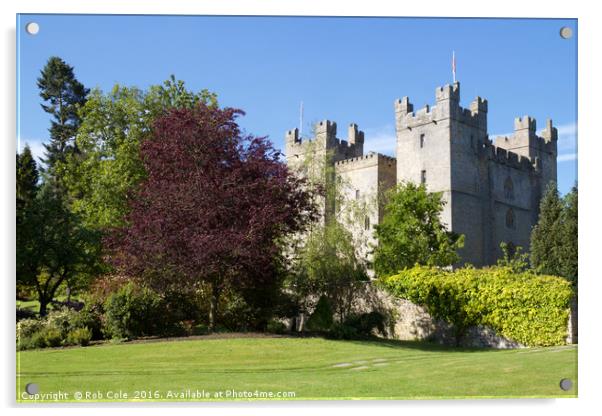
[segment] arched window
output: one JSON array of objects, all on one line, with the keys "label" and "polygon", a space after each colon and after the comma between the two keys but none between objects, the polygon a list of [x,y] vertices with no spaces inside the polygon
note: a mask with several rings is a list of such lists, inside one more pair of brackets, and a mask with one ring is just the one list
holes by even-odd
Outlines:
[{"label": "arched window", "polygon": [[515,215],[512,208],[509,208],[506,213],[506,226],[509,228],[514,229],[515,227]]},{"label": "arched window", "polygon": [[509,200],[513,200],[514,198],[514,192],[512,179],[509,177],[507,177],[504,183],[504,192],[505,198]]}]

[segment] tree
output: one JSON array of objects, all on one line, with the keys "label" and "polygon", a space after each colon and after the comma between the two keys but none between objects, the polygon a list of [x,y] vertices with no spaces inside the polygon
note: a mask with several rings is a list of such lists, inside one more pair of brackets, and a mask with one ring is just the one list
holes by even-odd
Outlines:
[{"label": "tree", "polygon": [[73,68],[60,58],[53,55],[48,61],[37,80],[37,83],[42,99],[49,104],[42,104],[42,109],[53,116],[50,131],[50,143],[45,145],[45,160],[46,168],[54,177],[53,168],[57,162],[64,161],[67,155],[75,151],[74,139],[81,120],[78,114],[78,109],[84,105],[89,91],[75,77]]},{"label": "tree", "polygon": [[562,239],[563,243],[560,255],[561,259],[561,276],[566,277],[576,285],[578,280],[578,189],[576,184],[572,189],[570,193],[565,196],[565,207],[563,211],[561,222],[562,224]]},{"label": "tree", "polygon": [[416,185],[410,182],[400,184],[389,192],[384,216],[382,222],[375,227],[378,243],[374,252],[374,266],[377,276],[388,276],[415,265],[442,266],[448,266],[458,261],[459,257],[456,250],[463,246],[463,237],[446,230],[446,226],[441,221],[440,217],[444,204],[441,193],[428,193],[424,185]]},{"label": "tree", "polygon": [[216,96],[206,90],[195,93],[186,89],[183,81],[177,80],[173,76],[161,85],[152,86],[146,91],[133,87],[115,85],[111,91],[105,94],[96,88],[89,95],[86,103],[80,110],[81,121],[76,140],[79,154],[69,156],[61,169],[72,200],[72,209],[79,214],[88,226],[101,229],[122,224],[128,208],[128,194],[145,176],[145,170],[140,155],[140,145],[149,134],[154,120],[173,108],[193,108],[201,102],[210,106],[217,106]]},{"label": "tree", "polygon": [[32,243],[28,240],[29,234],[23,234],[23,229],[24,221],[34,202],[38,191],[39,172],[35,161],[27,144],[21,154],[16,153],[16,228],[17,244],[16,248],[17,252],[17,281],[18,293],[29,292],[30,288],[26,280],[18,278],[24,271],[24,266],[23,262],[28,259],[21,257],[23,250]]},{"label": "tree", "polygon": [[58,288],[65,282],[72,286],[80,279],[85,280],[98,271],[97,256],[99,235],[83,227],[77,217],[69,211],[61,193],[47,181],[41,187],[36,197],[23,213],[22,221],[17,228],[17,283],[35,287],[40,305],[39,312],[41,316],[46,315],[48,305],[54,298]]},{"label": "tree", "polygon": [[552,183],[548,187],[540,204],[540,210],[539,219],[531,234],[531,265],[539,273],[565,277],[576,285],[578,276],[578,191],[576,186],[562,199],[556,188],[556,184]]},{"label": "tree", "polygon": [[552,182],[548,186],[540,204],[540,209],[538,222],[533,228],[531,235],[530,252],[531,250],[531,264],[539,273],[558,276],[561,275],[562,263],[560,255],[561,248],[563,244],[562,226],[561,219],[563,211],[563,202],[556,187],[556,183]]},{"label": "tree", "polygon": [[[301,298],[306,303],[326,297],[333,306],[341,322],[348,316],[352,309],[354,300],[358,294],[362,292],[363,287],[368,280],[366,265],[357,255],[353,237],[349,231],[338,221],[331,219],[324,226],[314,225],[311,232],[307,234],[304,244],[299,248],[294,265],[291,287]],[[311,309],[307,304],[303,309]]]},{"label": "tree", "polygon": [[361,248],[366,246],[371,233],[365,226],[365,218],[372,212],[375,199],[365,195],[360,199],[355,199],[355,192],[350,183],[336,173],[335,166],[333,161],[334,153],[332,149],[327,149],[325,143],[312,141],[305,143],[305,155],[299,166],[295,166],[296,174],[306,178],[306,186],[311,190],[315,200],[321,211],[319,217],[309,225],[308,230],[301,235],[294,236],[289,247],[290,271],[289,288],[297,296],[301,311],[308,312],[314,310],[321,299],[331,305],[342,323],[351,312],[355,301],[362,293],[368,280],[368,270],[367,253],[360,253]]},{"label": "tree", "polygon": [[212,331],[217,321],[219,296],[227,288],[241,289],[248,287],[268,285],[273,278],[274,264],[283,252],[281,243],[288,234],[300,231],[315,214],[309,193],[304,190],[303,181],[290,175],[285,164],[279,160],[280,155],[265,138],[242,135],[235,119],[242,111],[228,108],[224,109],[199,104],[196,108],[173,109],[156,120],[149,138],[141,143],[141,157],[147,174],[131,197],[130,208],[123,226],[115,229],[107,240],[111,261],[117,267],[132,276],[137,276],[159,291],[172,287],[205,284],[211,287],[209,325]]},{"label": "tree", "polygon": [[30,147],[27,144],[20,155],[17,152],[16,159],[16,196],[17,218],[17,223],[19,223],[19,216],[26,207],[28,205],[34,200],[38,190],[39,172],[35,161],[32,155]]}]

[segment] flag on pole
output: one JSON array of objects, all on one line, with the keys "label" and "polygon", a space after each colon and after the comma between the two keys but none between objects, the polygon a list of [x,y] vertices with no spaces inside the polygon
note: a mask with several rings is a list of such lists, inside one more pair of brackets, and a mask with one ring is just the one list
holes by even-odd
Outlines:
[{"label": "flag on pole", "polygon": [[300,110],[299,127],[299,136],[300,138],[302,134],[303,124],[303,101],[301,101],[300,104]]},{"label": "flag on pole", "polygon": [[452,67],[453,81],[455,84],[456,80],[456,64],[455,51],[453,51],[452,54]]}]

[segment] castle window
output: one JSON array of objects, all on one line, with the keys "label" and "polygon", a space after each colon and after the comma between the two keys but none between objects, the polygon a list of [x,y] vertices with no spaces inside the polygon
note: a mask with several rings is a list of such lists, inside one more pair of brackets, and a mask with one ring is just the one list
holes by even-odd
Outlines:
[{"label": "castle window", "polygon": [[365,230],[369,230],[370,228],[370,218],[367,216],[365,216],[365,220],[364,227],[365,225]]},{"label": "castle window", "polygon": [[512,209],[513,208],[509,208],[506,213],[506,227],[509,228],[514,229],[515,227],[515,215]]},{"label": "castle window", "polygon": [[426,170],[422,170],[421,173],[421,184],[426,184]]},{"label": "castle window", "polygon": [[360,190],[356,190],[355,193],[355,199],[358,200],[360,199]]},{"label": "castle window", "polygon": [[505,198],[509,200],[513,200],[514,196],[513,183],[510,177],[507,177],[507,178],[504,183],[504,192]]},{"label": "castle window", "polygon": [[426,135],[422,134],[420,136],[420,148],[423,148],[424,146],[425,140],[425,136]]}]

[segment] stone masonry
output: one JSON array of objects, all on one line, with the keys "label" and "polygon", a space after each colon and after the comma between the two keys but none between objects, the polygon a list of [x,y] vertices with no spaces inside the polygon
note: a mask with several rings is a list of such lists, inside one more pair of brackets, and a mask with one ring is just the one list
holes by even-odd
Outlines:
[{"label": "stone masonry", "polygon": [[[337,124],[327,120],[318,123],[313,140],[301,140],[297,129],[287,131],[285,151],[288,165],[295,169],[306,156],[309,148],[314,153],[332,153],[329,163],[334,164],[334,171],[349,183],[348,199],[378,196],[396,184],[405,181],[424,183],[430,192],[442,192],[446,203],[442,217],[449,230],[465,235],[465,246],[460,252],[461,264],[469,262],[477,266],[493,264],[500,255],[500,242],[506,242],[511,246],[521,246],[528,252],[531,229],[537,220],[539,203],[549,181],[556,181],[557,131],[548,120],[543,131],[537,136],[535,119],[526,116],[514,120],[514,133],[508,137],[500,137],[490,140],[487,130],[488,101],[477,96],[466,109],[460,106],[460,83],[436,88],[435,104],[416,111],[407,96],[395,101],[396,139],[396,159],[372,152],[364,154],[364,135],[355,123],[349,126],[347,140],[337,139]],[[370,229],[382,219],[382,207],[377,203],[362,224],[356,224],[358,229]],[[324,201],[324,216],[328,215],[330,205]],[[359,252],[369,255],[368,247],[358,247]]]}]

